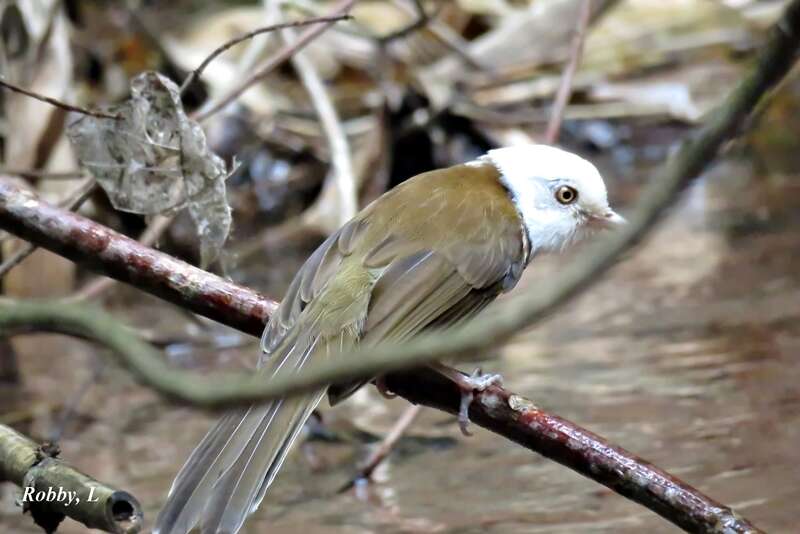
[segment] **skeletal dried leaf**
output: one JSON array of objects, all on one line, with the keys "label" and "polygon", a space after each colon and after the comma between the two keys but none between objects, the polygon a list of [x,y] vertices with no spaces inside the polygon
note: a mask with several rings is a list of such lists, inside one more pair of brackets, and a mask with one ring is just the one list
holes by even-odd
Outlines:
[{"label": "skeletal dried leaf", "polygon": [[155,72],[144,72],[132,80],[130,99],[112,110],[121,120],[112,120],[83,116],[68,127],[68,135],[82,165],[89,170],[108,195],[114,207],[122,211],[147,215],[170,214],[187,207],[196,227],[201,246],[201,258],[204,265],[214,259],[227,238],[231,222],[231,215],[225,192],[226,167],[224,161],[208,149],[204,133],[199,125],[187,117],[183,109],[178,88],[171,80]]}]

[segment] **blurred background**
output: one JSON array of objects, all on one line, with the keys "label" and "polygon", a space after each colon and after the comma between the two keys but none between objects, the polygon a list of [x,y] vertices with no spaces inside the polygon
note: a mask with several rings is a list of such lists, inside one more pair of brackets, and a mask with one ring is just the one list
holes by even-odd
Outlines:
[{"label": "blurred background", "polygon": [[[800,521],[800,254],[800,80],[792,75],[746,131],[687,193],[665,222],[596,286],[555,315],[499,350],[483,369],[504,374],[508,388],[642,456],[726,504],[769,532],[796,532]],[[584,0],[359,0],[352,11],[355,20],[337,24],[229,106],[201,121],[210,149],[223,159],[230,173],[224,185],[233,220],[229,237],[209,268],[278,300],[305,257],[357,207],[419,172],[473,159],[492,146],[543,140]],[[425,409],[363,492],[336,493],[408,405],[403,399],[384,400],[369,386],[335,409],[324,407],[244,532],[366,533],[373,532],[675,532],[676,527],[600,486],[479,428],[466,440],[448,415]],[[583,53],[558,143],[594,161],[604,174],[613,205],[624,213],[673,148],[737,82],[786,2],[765,0],[594,0]],[[179,84],[215,48],[232,38],[275,21],[330,13],[337,2],[302,0],[285,2],[20,0],[0,2],[1,70],[3,78],[39,93],[97,109],[127,100],[132,76],[155,69]],[[37,335],[0,340],[0,421],[40,440],[59,440],[64,460],[102,480],[135,494],[152,521],[178,468],[210,424],[213,416],[167,403],[106,361],[95,346],[65,337]],[[120,284],[111,285],[47,252],[37,251],[1,278],[3,295],[18,298],[76,296],[102,305],[158,347],[173,365],[203,371],[254,366],[258,341]],[[66,133],[72,115],[21,95],[2,92],[0,174],[58,203],[70,198],[86,179]],[[195,264],[203,259],[193,219],[183,210],[160,219],[114,209],[107,190],[94,188],[79,212]],[[187,113],[200,113],[302,30],[256,36],[218,57],[181,96]],[[14,504],[16,488],[0,483],[0,531],[39,532]],[[315,76],[336,112],[343,139],[333,143],[318,119],[319,93],[309,89]],[[526,272],[520,290],[534,291],[566,260],[542,257]],[[8,237],[2,241],[3,259],[13,255],[22,243]],[[83,527],[67,519],[60,532],[83,532]]]}]

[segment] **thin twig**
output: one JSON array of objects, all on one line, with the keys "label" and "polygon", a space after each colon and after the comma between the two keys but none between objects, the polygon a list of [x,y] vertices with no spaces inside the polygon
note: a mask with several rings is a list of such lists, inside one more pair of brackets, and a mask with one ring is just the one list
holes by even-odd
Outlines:
[{"label": "thin twig", "polygon": [[0,175],[9,175],[20,176],[24,178],[31,178],[47,180],[61,180],[72,179],[82,177],[85,173],[81,170],[58,172],[49,171],[41,169],[24,169],[12,168],[0,166]]},{"label": "thin twig", "polygon": [[10,90],[49,104],[55,107],[69,111],[98,118],[114,120],[121,120],[122,117],[88,109],[66,103],[48,96],[38,94],[13,84],[0,78],[0,85]]},{"label": "thin twig", "polygon": [[397,421],[378,446],[373,451],[366,460],[362,466],[358,469],[358,473],[339,489],[338,493],[343,493],[356,485],[359,480],[369,480],[375,470],[389,455],[400,439],[406,431],[412,424],[421,411],[422,406],[418,404],[413,404],[408,407]]},{"label": "thin twig", "polygon": [[335,7],[329,18],[333,18],[333,21],[323,22],[313,26],[301,34],[296,41],[283,47],[280,51],[270,58],[252,74],[232,89],[224,96],[216,102],[211,102],[191,117],[198,121],[203,121],[226,107],[237,99],[241,94],[267,76],[274,70],[292,57],[296,52],[304,47],[335,23],[337,17],[346,15],[357,0],[342,0]]},{"label": "thin twig", "polygon": [[234,46],[258,35],[282,29],[303,26],[310,24],[328,22],[333,23],[353,18],[349,15],[345,14],[310,18],[302,20],[279,23],[259,28],[228,41],[216,49],[208,56],[203,61],[200,65],[187,76],[180,88],[182,95],[194,81],[198,79],[207,66],[217,57]]},{"label": "thin twig", "polygon": [[50,431],[48,441],[55,443],[60,442],[63,436],[64,431],[77,412],[80,405],[83,400],[93,387],[99,380],[105,368],[106,360],[98,357],[97,355],[92,355],[91,369],[90,374],[76,389],[66,401]]},{"label": "thin twig", "polygon": [[[316,68],[306,54],[299,52],[292,56],[291,61],[307,92],[317,114],[330,151],[333,170],[335,187],[338,192],[338,214],[337,227],[351,219],[357,213],[357,188],[352,163],[349,143],[333,102]],[[294,38],[294,31],[288,29],[281,32],[289,38],[287,40]]]},{"label": "thin twig", "polygon": [[61,2],[53,2],[47,15],[47,18],[41,38],[38,40],[36,52],[32,57],[32,61],[31,65],[41,65],[45,60],[45,55],[47,52],[48,46],[53,35],[57,18],[63,14]]},{"label": "thin twig", "polygon": [[[435,18],[438,13],[436,13],[432,16],[428,16],[428,22],[427,27],[433,37],[435,38],[443,45],[462,59],[466,65],[475,70],[489,70],[482,63],[475,59],[469,50],[467,41],[458,33],[446,24]],[[418,12],[423,9],[416,1],[413,7],[405,2],[399,2],[397,5],[406,12],[413,14],[415,10]]]},{"label": "thin twig", "polygon": [[[394,40],[403,38],[425,27],[431,18],[431,16],[427,13],[421,0],[412,0],[417,17],[413,22],[398,30],[385,35],[376,37],[377,41],[382,44],[385,44]],[[437,13],[443,7],[444,3],[439,3],[437,7]]]},{"label": "thin twig", "polygon": [[[77,210],[91,195],[94,191],[96,187],[95,179],[90,177],[83,181],[69,196],[61,205],[71,211]],[[4,277],[9,271],[18,265],[33,253],[38,247],[33,244],[27,243],[22,246],[0,265],[0,278]]]},{"label": "thin twig", "polygon": [[579,13],[577,25],[571,47],[569,60],[564,70],[559,88],[554,101],[552,112],[545,135],[545,143],[554,144],[558,139],[566,107],[572,94],[572,85],[574,76],[581,59],[592,9],[592,0],[584,0]]},{"label": "thin twig", "polygon": [[[570,422],[541,410],[529,400],[497,386],[476,393],[469,410],[471,421],[574,470],[645,506],[689,532],[717,532],[723,526],[725,532],[755,534],[761,532],[742,517],[678,479],[625,450]],[[268,382],[261,375],[250,372],[218,373],[211,377],[169,366],[155,350],[127,328],[99,309],[60,303],[0,301],[0,333],[7,335],[44,331],[83,337],[106,346],[113,357],[139,381],[172,399],[200,406],[218,406],[216,400],[241,398],[241,389],[253,391]],[[461,392],[459,386],[440,373],[429,368],[385,375],[385,382],[390,390],[416,404],[422,404],[456,414],[460,410]]]}]

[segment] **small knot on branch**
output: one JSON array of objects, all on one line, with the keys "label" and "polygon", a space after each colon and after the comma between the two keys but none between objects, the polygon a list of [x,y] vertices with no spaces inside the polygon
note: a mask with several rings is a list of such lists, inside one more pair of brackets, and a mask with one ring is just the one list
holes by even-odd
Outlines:
[{"label": "small knot on branch", "polygon": [[61,452],[60,447],[57,442],[49,441],[45,441],[37,448],[36,453],[37,463],[38,463],[47,458],[57,458]]}]

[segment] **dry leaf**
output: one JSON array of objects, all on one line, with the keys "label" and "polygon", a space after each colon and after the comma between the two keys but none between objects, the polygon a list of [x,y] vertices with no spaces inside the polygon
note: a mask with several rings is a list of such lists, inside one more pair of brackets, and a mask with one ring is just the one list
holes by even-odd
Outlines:
[{"label": "dry leaf", "polygon": [[109,111],[120,116],[120,121],[84,116],[68,126],[68,135],[82,165],[89,170],[108,195],[114,207],[122,211],[147,215],[166,214],[187,208],[196,226],[201,245],[201,262],[206,265],[216,257],[227,237],[231,222],[231,214],[225,192],[226,167],[224,161],[207,148],[204,132],[198,124],[187,117],[182,107],[178,87],[169,79],[155,72],[144,72],[131,81],[131,99]]}]

